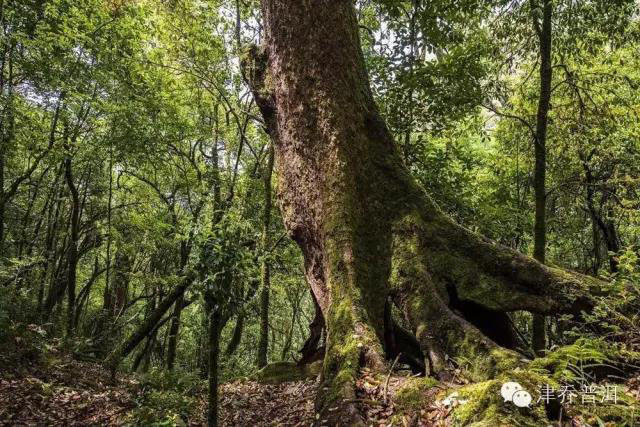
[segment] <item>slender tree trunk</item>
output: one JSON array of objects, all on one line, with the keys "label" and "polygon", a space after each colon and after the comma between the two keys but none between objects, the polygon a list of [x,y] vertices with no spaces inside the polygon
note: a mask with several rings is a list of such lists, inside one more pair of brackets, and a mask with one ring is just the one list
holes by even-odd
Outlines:
[{"label": "slender tree trunk", "polygon": [[[546,253],[546,160],[547,152],[546,147],[548,116],[550,107],[552,75],[552,62],[551,58],[552,44],[552,15],[553,7],[552,0],[543,0],[541,24],[534,16],[534,27],[539,39],[540,61],[540,88],[538,104],[535,143],[535,159],[534,180],[535,202],[534,247],[534,258],[544,265]],[[537,355],[543,355],[546,346],[545,331],[545,316],[533,314],[532,341],[533,348]]]},{"label": "slender tree trunk", "polygon": [[99,267],[98,257],[96,256],[94,263],[94,266],[92,274],[83,287],[81,291],[78,296],[78,303],[76,309],[75,320],[74,322],[76,326],[78,326],[82,315],[83,309],[87,305],[92,287],[99,277],[105,270]]},{"label": "slender tree trunk", "polygon": [[[212,135],[211,158],[210,179],[209,183],[211,187],[212,196],[211,201],[213,215],[211,223],[211,229],[213,233],[224,216],[225,210],[229,205],[222,202],[219,162],[218,143],[221,133],[220,129],[219,106],[217,103],[214,108],[210,123],[212,127]],[[201,356],[201,376],[208,379],[209,373],[209,318],[210,314],[206,304],[202,319],[203,329],[207,330],[206,339],[201,340],[201,346],[200,350]]]},{"label": "slender tree trunk", "polygon": [[114,349],[105,360],[105,364],[113,370],[130,352],[134,350],[139,343],[150,333],[168,310],[175,302],[179,298],[183,295],[186,290],[193,282],[196,277],[191,273],[189,273],[183,278],[181,283],[174,287],[168,295],[160,301],[158,305],[135,331],[125,340]]},{"label": "slender tree trunk", "polygon": [[301,359],[297,364],[305,364],[313,362],[313,361],[322,359],[325,350],[322,341],[323,333],[325,330],[325,324],[321,309],[313,294],[312,295],[315,313],[313,319],[309,326],[310,334],[300,350],[301,355]]},{"label": "slender tree trunk", "polygon": [[[385,358],[393,354],[419,351],[429,373],[446,376],[449,358],[465,357],[480,364],[477,371],[487,378],[523,362],[516,353],[500,349],[497,343],[514,342],[506,312],[524,310],[537,313],[578,312],[592,305],[588,287],[597,288],[598,280],[550,268],[513,250],[483,238],[452,222],[412,178],[373,100],[362,55],[354,6],[351,0],[317,0],[311,3],[288,0],[262,0],[266,47],[261,52],[254,48],[247,78],[275,146],[278,196],[285,227],[303,251],[306,277],[326,321],[327,335],[321,386],[316,401],[317,409],[329,424],[353,425],[364,423],[355,405],[355,383],[362,367],[386,373]],[[397,306],[410,330],[406,331],[389,315],[391,302]]]},{"label": "slender tree trunk", "polygon": [[[183,309],[189,304],[185,304],[184,291],[175,301],[170,326],[167,332],[168,334],[167,354],[166,365],[168,370],[172,371],[174,368],[177,352],[177,347],[179,339],[180,325],[181,316]],[[189,241],[183,241],[181,245],[181,265],[180,270],[184,272],[187,268],[188,258],[191,248]],[[189,240],[190,242],[194,236],[190,236]]]},{"label": "slender tree trunk", "polygon": [[411,82],[408,89],[407,121],[404,138],[403,151],[404,160],[406,165],[409,166],[411,161],[411,137],[413,132],[414,108],[414,87],[413,82],[417,47],[416,43],[417,35],[416,20],[418,13],[419,4],[420,0],[411,0],[411,6],[409,28],[409,43],[410,47],[409,56],[409,79]]},{"label": "slender tree trunk", "polygon": [[[5,145],[3,140],[0,149],[0,256],[5,256],[4,249],[3,250],[4,242],[4,232],[5,210],[5,193],[4,189],[5,185]],[[0,136],[2,132],[3,134],[3,131],[0,127]]]},{"label": "slender tree trunk", "polygon": [[63,174],[63,167],[58,167],[53,182],[49,184],[46,200],[38,217],[31,240],[28,244],[26,249],[26,253],[29,257],[33,252],[34,247],[42,240],[39,238],[42,227],[45,222],[45,218],[48,222],[50,219],[51,208],[55,201],[57,193],[58,193],[59,181]]},{"label": "slender tree trunk", "polygon": [[[0,256],[6,256],[6,253],[4,251],[4,232],[5,210],[6,210],[5,205],[4,195],[1,189],[0,192]],[[2,159],[0,159],[0,169],[3,169],[4,165],[3,162],[5,161]],[[0,185],[4,185],[1,181]],[[0,173],[4,174],[2,170]]]},{"label": "slender tree trunk", "polygon": [[269,145],[267,163],[263,171],[264,197],[262,243],[263,259],[261,265],[261,281],[260,308],[260,336],[258,346],[258,367],[262,369],[267,363],[269,324],[270,263],[267,253],[271,244],[270,229],[272,202],[272,195],[271,184],[274,159],[274,150],[273,145]]},{"label": "slender tree trunk", "polygon": [[[67,336],[73,336],[75,327],[76,281],[78,258],[79,222],[80,218],[80,203],[78,191],[74,181],[72,167],[72,154],[68,143],[65,148],[67,152],[65,159],[65,178],[71,197],[71,207],[70,240],[67,256],[67,304]],[[68,133],[69,131],[67,122],[65,124],[65,142],[69,138]]]},{"label": "slender tree trunk", "polygon": [[597,208],[595,202],[595,189],[599,185],[589,164],[592,157],[595,153],[595,149],[592,152],[587,155],[581,154],[581,159],[583,163],[583,168],[585,172],[586,202],[586,209],[590,216],[592,222],[593,238],[593,249],[595,261],[594,266],[594,275],[596,275],[600,266],[601,260],[601,235],[604,241],[607,251],[607,257],[609,261],[610,272],[614,273],[618,271],[618,263],[617,254],[620,250],[620,241],[615,224],[612,219],[613,213],[609,207],[608,218],[604,217],[603,212],[606,199],[603,193],[599,208]]},{"label": "slender tree trunk", "polygon": [[601,246],[601,238],[599,230],[594,219],[591,214],[591,226],[593,247],[592,256],[593,254],[593,259],[591,263],[592,264],[590,269],[592,275],[597,276],[599,272],[602,265]]},{"label": "slender tree trunk", "polygon": [[174,369],[175,359],[176,359],[177,345],[180,322],[180,318],[184,301],[184,293],[178,297],[178,298],[174,304],[174,310],[172,316],[172,320],[169,329],[169,335],[167,351],[167,368],[170,372]]},{"label": "slender tree trunk", "polygon": [[[20,236],[17,247],[16,254],[17,258],[21,258],[29,252],[27,251],[28,245],[28,230],[34,208],[39,194],[42,187],[42,183],[49,172],[50,166],[45,168],[35,182],[34,187],[29,197],[29,201],[26,209],[21,221],[21,230],[19,234]],[[49,202],[51,194],[49,192],[45,198],[45,209]]]},{"label": "slender tree trunk", "polygon": [[[106,257],[106,272],[105,285],[103,293],[103,311],[102,322],[106,322],[106,319],[111,311],[111,260],[112,238],[112,215],[113,193],[113,148],[110,141],[108,169],[109,173],[109,185],[107,205],[107,234]],[[99,327],[98,330],[99,333],[103,331],[104,327]]]},{"label": "slender tree trunk", "polygon": [[607,248],[610,270],[613,273],[617,272],[619,268],[618,253],[620,250],[620,240],[613,217],[613,210],[610,206],[607,214],[608,218],[603,222],[604,228],[602,228]]},{"label": "slender tree trunk", "polygon": [[149,349],[144,355],[143,360],[144,362],[142,368],[142,373],[146,373],[150,370],[154,349],[154,347],[157,343],[157,330],[155,330],[149,338]]},{"label": "slender tree trunk", "polygon": [[142,361],[146,356],[148,353],[150,346],[151,342],[151,338],[149,336],[146,340],[144,347],[140,350],[136,356],[132,365],[132,372],[137,372]]},{"label": "slender tree trunk", "polygon": [[[180,319],[184,302],[184,293],[179,296],[174,305],[173,315],[169,331],[169,339],[167,353],[167,367],[169,370],[173,370],[176,356],[180,325]],[[180,270],[184,272],[187,266],[189,255],[191,250],[191,246],[189,242],[192,238],[190,236],[189,241],[182,241],[180,247]]]},{"label": "slender tree trunk", "polygon": [[[50,211],[48,220],[47,231],[47,236],[45,242],[43,270],[38,293],[38,312],[43,320],[48,316],[51,308],[49,305],[49,295],[46,302],[44,297],[46,285],[48,281],[52,282],[55,272],[55,246],[62,203],[62,198],[57,195],[55,204],[55,208]],[[55,194],[62,193],[62,189],[55,188]],[[51,286],[49,292],[51,295]],[[64,168],[64,161],[62,165]]]},{"label": "slender tree trunk", "polygon": [[[4,94],[4,86],[8,85],[6,105],[2,112],[2,117],[0,117],[0,136],[1,140],[0,149],[0,256],[5,256],[4,246],[5,234],[5,212],[9,197],[5,189],[5,170],[7,150],[14,136],[13,92],[13,54],[15,46],[13,41],[8,53],[8,58],[6,58],[6,49],[3,56],[1,75],[3,89],[2,94]],[[5,62],[8,62],[8,75],[6,80],[4,74]]]},{"label": "slender tree trunk", "polygon": [[57,238],[52,247],[52,252],[51,273],[49,276],[49,284],[48,291],[44,306],[44,317],[47,321],[53,311],[63,299],[64,295],[67,290],[67,280],[68,264],[67,260],[68,252],[69,226],[69,220],[64,228],[61,242]]},{"label": "slender tree trunk", "polygon": [[218,309],[214,303],[210,303],[209,316],[209,331],[208,376],[208,427],[217,427],[218,423],[218,368],[219,352],[220,342],[219,344],[221,325],[221,317]]},{"label": "slender tree trunk", "polygon": [[241,341],[242,335],[244,328],[244,321],[245,315],[243,311],[238,313],[233,331],[232,337],[227,346],[225,351],[227,355],[232,355],[237,349]]},{"label": "slender tree trunk", "polygon": [[119,248],[115,255],[111,285],[112,296],[111,297],[112,305],[111,310],[111,317],[116,318],[121,315],[127,305],[129,294],[129,288],[130,276],[134,261],[134,259],[128,254],[124,248]]},{"label": "slender tree trunk", "polygon": [[292,301],[292,311],[291,316],[290,326],[285,336],[285,338],[281,353],[280,360],[285,361],[289,352],[290,351],[294,332],[297,321],[300,305],[300,301],[296,297],[296,300]]}]

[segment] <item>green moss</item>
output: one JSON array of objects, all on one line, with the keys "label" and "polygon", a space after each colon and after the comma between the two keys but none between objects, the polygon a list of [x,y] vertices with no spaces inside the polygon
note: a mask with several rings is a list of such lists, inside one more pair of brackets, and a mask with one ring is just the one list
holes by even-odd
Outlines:
[{"label": "green moss", "polygon": [[471,381],[476,382],[483,381],[494,378],[498,375],[524,365],[524,361],[520,355],[515,352],[499,347],[488,349],[478,346],[478,342],[468,337],[460,338],[456,335],[448,338],[451,347],[455,348],[456,360],[459,366],[463,367],[463,375]]},{"label": "green moss", "polygon": [[394,402],[397,414],[404,414],[409,412],[418,411],[427,407],[430,402],[433,398],[435,393],[433,393],[434,389],[438,384],[437,380],[431,377],[425,377],[421,378],[410,378],[398,389],[394,397]]},{"label": "green moss", "polygon": [[323,371],[324,382],[318,403],[322,412],[338,401],[348,396],[348,390],[352,388],[358,375],[360,350],[364,344],[360,336],[355,333],[355,324],[351,298],[336,299],[330,308],[327,323],[330,334],[324,360]]},{"label": "green moss", "polygon": [[291,362],[278,362],[270,364],[266,366],[250,377],[258,382],[269,383],[278,383],[303,380],[317,376],[320,372],[322,362],[319,361],[312,364],[300,366]]},{"label": "green moss", "polygon": [[[502,373],[493,379],[455,388],[451,388],[441,391],[437,381],[432,378],[414,378],[407,381],[396,393],[394,397],[394,403],[396,410],[396,416],[401,418],[406,414],[416,413],[432,405],[436,401],[441,402],[455,392],[458,403],[452,410],[450,415],[451,425],[458,426],[492,427],[503,426],[543,426],[549,424],[543,402],[537,403],[540,387],[547,384],[557,389],[560,385],[549,378],[534,371],[517,368]],[[529,408],[519,408],[510,402],[505,402],[500,392],[503,384],[511,381],[517,382],[532,395],[533,401]]]},{"label": "green moss", "polygon": [[[454,391],[458,392],[460,400],[466,403],[456,406],[451,414],[454,425],[483,427],[510,426],[539,426],[548,424],[545,409],[542,403],[537,403],[535,397],[540,387],[545,384],[557,386],[552,380],[537,373],[521,369],[515,369],[499,376],[495,379],[448,390],[440,394],[439,398],[444,398]],[[502,384],[511,381],[517,382],[535,398],[529,408],[519,408],[510,402],[505,402],[500,393]]]},{"label": "green moss", "polygon": [[373,263],[369,257],[384,259],[384,250],[378,239],[370,239],[368,235],[353,235],[349,229],[353,223],[354,216],[350,210],[353,203],[342,200],[335,203],[336,212],[326,219],[325,229],[327,234],[324,247],[324,256],[328,272],[327,283],[331,302],[326,314],[328,337],[323,369],[324,384],[322,385],[317,404],[321,412],[333,407],[340,400],[355,398],[355,384],[362,361],[369,362],[363,355],[384,354],[377,334],[383,335],[383,316],[386,299],[386,287],[379,284],[380,278],[386,277],[383,266]]},{"label": "green moss", "polygon": [[490,355],[495,364],[494,365],[495,372],[504,372],[509,370],[516,369],[520,365],[522,365],[523,361],[522,357],[515,352],[499,347],[490,351]]}]

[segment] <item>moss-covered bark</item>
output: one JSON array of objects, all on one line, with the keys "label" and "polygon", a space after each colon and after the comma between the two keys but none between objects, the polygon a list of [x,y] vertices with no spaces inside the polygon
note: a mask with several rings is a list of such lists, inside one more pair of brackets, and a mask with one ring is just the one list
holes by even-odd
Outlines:
[{"label": "moss-covered bark", "polygon": [[[414,183],[374,103],[362,57],[353,3],[349,0],[302,2],[290,0],[262,0],[266,45],[262,51],[253,49],[254,66],[245,69],[276,149],[277,194],[286,227],[303,251],[307,280],[320,307],[327,327],[327,347],[318,402],[320,412],[348,424],[359,422],[357,412],[348,402],[355,396],[354,381],[362,365],[383,371],[385,355],[402,353],[421,354],[431,374],[445,374],[447,359],[462,358],[475,361],[477,377],[488,378],[519,364],[518,355],[497,345],[509,341],[509,328],[487,337],[493,328],[484,327],[476,318],[503,319],[505,311],[524,310],[538,313],[575,312],[589,306],[588,290],[590,279],[546,267],[536,261],[487,240],[458,225],[442,213],[425,192]],[[388,317],[390,300],[399,307],[416,340],[401,339],[400,328],[389,329],[398,323]],[[474,319],[474,310],[483,313]]]}]

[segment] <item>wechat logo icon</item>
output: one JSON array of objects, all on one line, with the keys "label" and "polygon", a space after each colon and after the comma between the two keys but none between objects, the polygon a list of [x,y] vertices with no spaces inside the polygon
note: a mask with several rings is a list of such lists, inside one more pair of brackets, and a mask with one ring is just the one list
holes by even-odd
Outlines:
[{"label": "wechat logo icon", "polygon": [[507,382],[502,385],[501,390],[501,395],[504,399],[505,402],[510,401],[514,403],[518,407],[529,407],[532,401],[532,397],[529,392],[523,389],[519,383],[515,382]]}]

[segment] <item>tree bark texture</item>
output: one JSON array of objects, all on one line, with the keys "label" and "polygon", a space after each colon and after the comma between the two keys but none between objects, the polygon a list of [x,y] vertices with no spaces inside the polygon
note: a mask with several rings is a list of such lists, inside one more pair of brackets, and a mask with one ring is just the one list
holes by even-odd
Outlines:
[{"label": "tree bark texture", "polygon": [[[540,23],[534,16],[534,27],[538,36],[540,57],[540,88],[538,102],[534,152],[535,156],[534,179],[535,207],[534,240],[534,258],[544,265],[546,253],[546,147],[548,120],[551,96],[552,72],[552,61],[551,57],[552,41],[552,15],[553,9],[552,0],[543,0],[542,9],[542,19]],[[532,345],[536,354],[543,355],[546,346],[545,331],[545,320],[543,315],[534,314],[532,328]],[[539,6],[534,1],[534,6]]]},{"label": "tree bark texture", "polygon": [[[587,289],[595,280],[548,267],[535,260],[486,239],[454,223],[413,180],[403,162],[402,157],[373,100],[361,50],[354,6],[350,0],[318,1],[262,0],[266,47],[262,53],[255,48],[249,81],[275,147],[279,204],[287,230],[303,251],[306,277],[326,323],[327,339],[321,387],[317,402],[319,411],[343,424],[356,424],[362,421],[351,401],[355,398],[355,380],[363,366],[386,373],[385,359],[389,354],[419,351],[430,374],[445,373],[448,358],[464,357],[485,362],[482,371],[487,377],[520,358],[496,344],[513,340],[508,327],[495,328],[491,325],[506,325],[505,312],[525,310],[537,313],[576,312],[590,305]],[[396,304],[410,330],[406,331],[389,317],[389,304]],[[266,58],[268,62],[267,74],[259,68]]]}]

